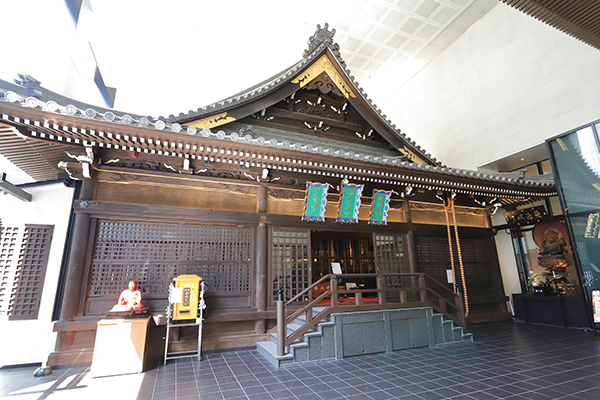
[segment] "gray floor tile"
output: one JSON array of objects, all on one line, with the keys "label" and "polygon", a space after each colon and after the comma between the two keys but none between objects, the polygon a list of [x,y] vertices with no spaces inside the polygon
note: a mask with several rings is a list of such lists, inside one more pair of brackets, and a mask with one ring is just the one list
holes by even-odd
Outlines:
[{"label": "gray floor tile", "polygon": [[[459,400],[529,399],[534,400],[561,399],[598,400],[600,396],[600,338],[589,332],[507,322],[472,325],[468,329],[474,333],[475,341],[344,359],[293,365],[278,369],[273,367],[255,350],[208,354],[201,362],[191,359],[176,360],[144,374],[131,376],[132,385],[138,385],[137,398],[141,400],[196,399],[212,400],[231,399],[289,399],[312,400],[335,399],[372,399],[435,400],[444,398]],[[89,369],[85,367],[70,368],[66,366],[45,377],[35,379],[32,375],[34,368],[0,369],[0,397],[17,398],[24,393],[36,397],[59,398],[71,390],[81,398],[96,398],[99,390],[124,377],[97,378],[101,385],[89,385]]]}]

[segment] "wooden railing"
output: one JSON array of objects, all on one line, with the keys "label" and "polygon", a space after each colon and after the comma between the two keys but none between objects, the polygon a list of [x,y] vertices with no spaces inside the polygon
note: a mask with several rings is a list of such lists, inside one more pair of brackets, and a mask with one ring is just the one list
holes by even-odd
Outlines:
[{"label": "wooden railing", "polygon": [[[287,347],[329,315],[333,313],[418,307],[431,307],[437,312],[461,326],[465,326],[464,310],[461,295],[454,293],[444,285],[424,273],[391,273],[389,274],[331,274],[324,276],[286,302],[282,297],[281,290],[277,304],[277,326],[270,330],[270,333],[277,331],[277,348],[279,356],[283,356]],[[363,281],[374,278],[376,282],[376,288],[361,288],[340,290],[338,286],[338,279],[350,281]],[[294,322],[297,318],[305,314],[305,323],[291,334],[287,335],[287,325]],[[318,286],[324,284],[329,281],[329,289],[314,298],[312,292]],[[324,308],[314,315],[313,308]],[[370,297],[367,302],[363,295],[365,294]],[[353,296],[354,302],[349,301]]]}]

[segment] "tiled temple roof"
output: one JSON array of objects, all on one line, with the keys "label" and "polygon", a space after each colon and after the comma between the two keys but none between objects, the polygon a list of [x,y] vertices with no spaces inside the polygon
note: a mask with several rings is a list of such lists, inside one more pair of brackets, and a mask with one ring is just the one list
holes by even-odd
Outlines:
[{"label": "tiled temple roof", "polygon": [[[179,149],[194,136],[199,140],[207,139],[223,142],[223,147],[232,142],[272,150],[298,153],[298,159],[307,158],[300,153],[333,157],[332,162],[350,165],[354,162],[363,162],[373,164],[367,170],[377,171],[377,165],[398,168],[398,177],[413,172],[420,177],[412,180],[422,182],[422,187],[438,190],[447,190],[453,179],[460,182],[473,181],[468,185],[472,191],[484,190],[486,182],[540,190],[540,195],[548,196],[554,187],[552,174],[537,177],[525,176],[521,173],[501,173],[490,171],[475,171],[456,169],[444,166],[424,151],[391,123],[372,102],[358,85],[347,68],[339,52],[339,46],[332,41],[334,30],[329,31],[326,24],[324,29],[319,28],[310,41],[302,60],[284,71],[238,94],[221,101],[178,116],[153,118],[95,106],[66,97],[43,88],[38,80],[21,74],[15,84],[0,80],[0,104],[4,102],[58,116],[57,120],[68,120],[72,131],[87,131],[83,128],[91,123],[100,124],[105,132],[114,131],[112,145],[108,137],[94,137],[96,144],[102,146],[103,140],[110,146],[114,146],[114,136],[127,138],[132,127],[144,129],[144,135],[155,138],[162,133],[172,143],[178,142]],[[213,130],[206,128],[201,129],[194,126],[183,126],[186,122],[234,108],[266,95],[298,75],[327,51],[333,56],[364,101],[391,130],[434,165],[419,164],[412,162],[405,156],[396,151],[383,149],[321,137],[259,126],[254,127],[239,121],[229,122]],[[0,122],[5,121],[9,125],[24,124],[19,115],[4,115],[0,113]],[[140,142],[134,143],[130,140],[126,147],[122,143],[119,147],[131,149],[140,146]],[[508,192],[519,192],[521,196],[530,196],[534,193],[522,189]],[[56,124],[53,131],[51,125],[47,130],[60,134],[60,127]],[[175,152],[165,152],[170,155],[189,156]],[[30,123],[40,125],[40,121]],[[75,122],[80,117],[81,123]],[[74,135],[69,140],[76,140]]]},{"label": "tiled temple roof", "polygon": [[379,117],[383,121],[403,140],[407,143],[426,159],[439,166],[444,166],[423,149],[396,126],[376,105],[355,79],[342,57],[339,49],[339,45],[332,40],[336,29],[329,31],[327,22],[323,29],[317,24],[317,31],[309,40],[308,47],[304,52],[302,60],[268,79],[239,93],[204,107],[200,107],[196,111],[190,110],[186,113],[181,113],[177,116],[171,115],[165,120],[169,122],[176,122],[183,123],[192,119],[201,118],[228,110],[263,96],[288,82],[319,58],[327,48],[333,54],[336,60],[363,99]]},{"label": "tiled temple roof", "polygon": [[[364,161],[375,164],[395,166],[402,169],[433,173],[440,176],[469,178],[477,181],[510,184],[522,187],[546,189],[555,187],[551,175],[545,175],[536,178],[517,173],[503,173],[488,171],[476,171],[457,169],[439,165],[428,165],[412,163],[382,152],[377,155],[346,149],[343,143],[313,146],[302,142],[302,135],[295,133],[289,133],[296,138],[296,142],[286,139],[275,139],[273,134],[263,127],[248,131],[247,127],[242,124],[232,125],[225,131],[221,129],[215,131],[207,129],[198,130],[192,126],[185,129],[177,122],[167,122],[111,110],[76,101],[48,90],[38,85],[33,88],[24,87],[0,80],[0,101],[8,102],[22,106],[60,115],[71,116],[113,124],[116,131],[119,126],[130,126],[180,134],[184,140],[184,136],[191,135],[227,141],[237,142],[266,147],[285,149],[298,152],[307,152],[352,160]],[[39,91],[32,96],[34,89]],[[360,146],[352,145],[359,150]],[[230,129],[237,126],[238,129]]]}]

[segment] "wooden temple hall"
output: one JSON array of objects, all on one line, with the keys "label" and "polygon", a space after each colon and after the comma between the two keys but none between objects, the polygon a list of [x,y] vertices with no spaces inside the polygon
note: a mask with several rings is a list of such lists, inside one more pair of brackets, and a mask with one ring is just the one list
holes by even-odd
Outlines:
[{"label": "wooden temple hall", "polygon": [[[441,164],[387,119],[362,90],[345,65],[327,25],[312,36],[300,61],[277,75],[225,100],[175,116],[152,118],[91,106],[46,90],[33,77],[23,76],[17,84],[0,81],[0,153],[38,181],[56,179],[62,172],[78,184],[72,208],[74,218],[65,256],[53,330],[58,332],[55,350],[48,358],[49,365],[92,361],[96,327],[131,279],[137,280],[145,306],[154,317],[166,313],[168,285],[177,275],[194,274],[203,278],[206,288],[202,349],[244,348],[268,340],[277,330],[277,303],[280,295],[284,303],[286,324],[302,314],[306,319],[302,332],[286,337],[285,354],[300,335],[338,313],[426,309],[459,327],[472,322],[509,319],[490,217],[499,207],[508,208],[557,195],[554,182],[512,173],[488,173],[458,170]],[[196,345],[195,331],[181,328],[169,346],[184,348]],[[407,347],[419,345],[418,324],[406,331],[414,335]],[[321,353],[327,357],[324,338]],[[401,333],[401,323],[391,327]]]}]

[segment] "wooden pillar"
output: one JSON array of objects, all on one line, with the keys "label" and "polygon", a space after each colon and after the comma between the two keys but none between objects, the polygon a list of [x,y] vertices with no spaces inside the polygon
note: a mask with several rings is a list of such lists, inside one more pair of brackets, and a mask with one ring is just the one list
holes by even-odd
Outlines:
[{"label": "wooden pillar", "polygon": [[[418,273],[417,262],[416,251],[414,243],[414,232],[411,228],[406,235],[406,248],[409,266],[409,271],[412,273]],[[409,201],[404,199],[404,208],[406,221],[410,226],[412,223],[412,219],[411,215]]]},{"label": "wooden pillar", "polygon": [[418,273],[417,260],[416,255],[416,251],[414,241],[414,232],[411,230],[406,233],[406,247],[410,273]]},{"label": "wooden pillar", "polygon": [[[255,300],[257,311],[263,314],[266,310],[268,302],[268,291],[269,289],[267,280],[268,272],[268,228],[266,222],[266,217],[262,216],[257,228],[256,247],[256,289]],[[265,186],[260,186],[258,192],[258,213],[266,213],[266,197],[267,191]],[[257,334],[262,334],[266,332],[266,319],[262,318],[256,321],[255,328]]]},{"label": "wooden pillar", "polygon": [[[79,213],[76,217],[68,266],[64,292],[60,314],[60,321],[71,321],[75,318],[79,305],[83,283],[86,256],[87,256],[91,220],[89,214]],[[56,350],[68,350],[73,342],[74,332],[65,331],[63,332],[58,332],[56,346]],[[80,200],[92,200],[95,193],[97,179],[91,179],[82,181],[82,188]]]},{"label": "wooden pillar", "polygon": [[[406,240],[406,244],[405,248],[407,253],[408,265],[410,273],[418,273],[417,259],[416,254],[416,250],[414,240],[414,232],[411,228],[405,236]],[[404,204],[404,209],[405,213],[406,221],[409,225],[412,225],[412,220],[409,201],[405,199]],[[412,287],[418,287],[418,280],[416,276],[413,275],[411,283]],[[417,292],[411,292],[410,296],[413,300],[417,300]]]}]

